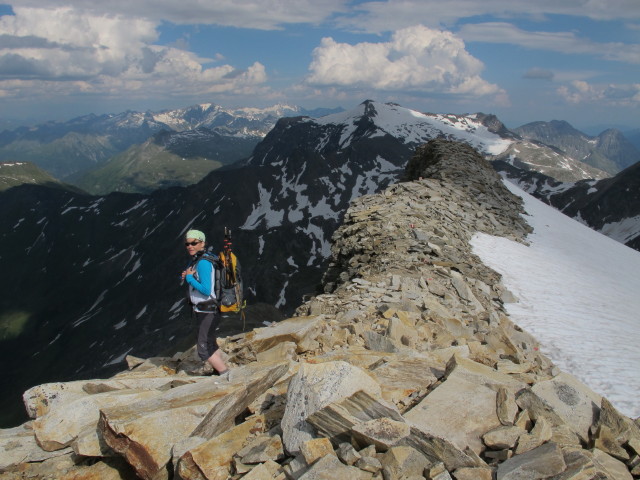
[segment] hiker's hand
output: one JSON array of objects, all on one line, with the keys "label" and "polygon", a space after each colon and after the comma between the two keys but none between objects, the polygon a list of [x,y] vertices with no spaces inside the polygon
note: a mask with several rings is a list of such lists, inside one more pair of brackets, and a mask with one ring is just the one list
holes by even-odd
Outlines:
[{"label": "hiker's hand", "polygon": [[185,276],[187,275],[191,275],[195,274],[196,271],[195,268],[189,268],[184,272]]}]

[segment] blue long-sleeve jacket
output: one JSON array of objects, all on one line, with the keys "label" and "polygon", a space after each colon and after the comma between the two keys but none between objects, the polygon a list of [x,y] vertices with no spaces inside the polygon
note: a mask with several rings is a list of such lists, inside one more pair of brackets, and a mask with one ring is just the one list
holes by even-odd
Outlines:
[{"label": "blue long-sleeve jacket", "polygon": [[196,290],[204,296],[209,297],[213,291],[212,279],[213,275],[213,266],[209,261],[203,260],[199,260],[196,265],[196,274],[194,275],[190,274],[185,277],[186,282],[194,289]]}]

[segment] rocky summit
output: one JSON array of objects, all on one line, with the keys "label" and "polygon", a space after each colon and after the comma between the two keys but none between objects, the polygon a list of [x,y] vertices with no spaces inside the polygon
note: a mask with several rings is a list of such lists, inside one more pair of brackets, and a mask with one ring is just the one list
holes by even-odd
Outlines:
[{"label": "rocky summit", "polygon": [[127,358],[128,368],[110,378],[39,385],[24,393],[25,406],[32,420],[15,428],[0,431],[0,470],[2,478],[109,479],[326,479],[443,480],[602,479],[621,480],[640,478],[640,426],[578,380],[559,369],[540,352],[536,340],[509,320],[503,304],[514,300],[495,273],[474,256],[468,242],[477,231],[525,242],[530,229],[523,218],[520,199],[512,195],[486,161],[471,146],[435,139],[417,150],[407,167],[405,180],[378,194],[356,198],[333,237],[332,258],[323,280],[324,292],[303,303],[292,318],[221,340],[228,364],[232,365],[231,378],[189,375],[197,365],[193,349],[170,357]]}]

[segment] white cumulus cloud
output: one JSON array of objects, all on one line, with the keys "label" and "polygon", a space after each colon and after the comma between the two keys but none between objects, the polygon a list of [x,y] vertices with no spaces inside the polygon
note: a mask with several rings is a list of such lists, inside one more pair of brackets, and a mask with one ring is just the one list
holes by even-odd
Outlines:
[{"label": "white cumulus cloud", "polygon": [[464,25],[458,33],[466,40],[483,42],[518,45],[524,48],[544,50],[570,54],[594,55],[606,60],[635,64],[640,64],[640,44],[624,44],[617,42],[602,43],[594,42],[578,36],[573,32],[532,32],[523,30],[509,23],[501,22],[488,22],[484,23]]},{"label": "white cumulus cloud", "polygon": [[306,80],[308,84],[316,86],[338,86],[369,87],[377,90],[392,91],[409,90],[426,92],[453,93],[479,96],[504,93],[498,86],[487,82],[480,77],[484,64],[467,52],[463,41],[450,32],[433,29],[419,25],[399,30],[394,33],[390,41],[377,43],[360,43],[353,45],[337,42],[331,38],[323,38],[320,45],[313,51],[313,60],[309,67],[310,73]]},{"label": "white cumulus cloud", "polygon": [[284,25],[294,23],[320,23],[335,13],[347,11],[347,0],[299,0],[293,1],[271,0],[218,0],[214,1],[192,0],[182,0],[178,3],[174,0],[111,0],[105,1],[85,0],[17,0],[9,1],[13,6],[38,8],[46,4],[47,8],[72,7],[96,16],[109,15],[119,15],[188,25],[199,24],[216,25],[267,30],[281,29]]},{"label": "white cumulus cloud", "polygon": [[569,85],[562,86],[557,89],[558,94],[568,102],[574,104],[597,104],[611,106],[617,106],[636,107],[640,106],[640,83],[622,85],[606,84],[608,85],[591,84],[585,81],[581,81],[575,80]]},{"label": "white cumulus cloud", "polygon": [[5,97],[25,95],[32,89],[59,94],[80,92],[89,93],[112,93],[122,95],[133,92],[139,95],[224,92],[237,93],[253,86],[257,88],[267,80],[265,67],[257,62],[243,70],[230,65],[208,66],[213,60],[200,57],[192,52],[169,46],[156,45],[158,23],[141,17],[132,17],[103,13],[93,13],[64,6],[55,8],[14,7],[15,15],[0,16],[0,95]]}]

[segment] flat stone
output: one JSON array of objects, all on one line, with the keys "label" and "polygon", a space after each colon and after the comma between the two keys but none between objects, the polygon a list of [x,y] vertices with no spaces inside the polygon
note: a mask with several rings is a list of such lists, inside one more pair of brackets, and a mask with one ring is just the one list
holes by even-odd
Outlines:
[{"label": "flat stone", "polygon": [[563,372],[550,380],[538,382],[532,387],[532,391],[549,405],[559,417],[577,433],[585,443],[589,438],[589,429],[598,417],[601,400],[601,396],[592,391],[588,387],[571,375]]},{"label": "flat stone", "polygon": [[164,386],[175,381],[187,382],[191,383],[195,380],[183,375],[177,375],[173,370],[161,367],[148,371],[139,372],[135,370],[121,373],[109,379],[84,380],[68,382],[57,382],[38,385],[27,390],[23,395],[23,402],[30,418],[37,418],[45,414],[58,405],[63,405],[82,397],[93,394],[111,392],[117,390],[160,390]]},{"label": "flat stone", "polygon": [[575,448],[563,448],[564,459],[567,466],[566,470],[559,474],[551,477],[551,480],[592,480],[597,478],[597,472],[593,460],[593,454],[586,450],[577,447]]},{"label": "flat stone", "polygon": [[452,480],[451,476],[442,462],[439,462],[429,467],[425,471],[425,473],[429,479],[436,480]]},{"label": "flat stone", "polygon": [[493,470],[490,468],[467,468],[459,468],[453,472],[453,476],[455,480],[493,480]]},{"label": "flat stone", "polygon": [[275,474],[264,464],[259,464],[250,470],[249,472],[242,476],[242,480],[273,480]]},{"label": "flat stone", "polygon": [[30,422],[17,427],[5,429],[0,429],[0,470],[15,466],[22,463],[33,462],[41,462],[51,458],[67,455],[72,452],[71,448],[67,448],[50,452],[43,450],[37,443]]},{"label": "flat stone", "polygon": [[497,470],[497,480],[532,480],[545,479],[561,473],[566,469],[566,465],[562,451],[558,445],[552,443],[548,443],[535,449],[520,455],[516,455],[500,464]]},{"label": "flat stone", "polygon": [[53,451],[69,446],[82,434],[91,436],[98,445],[99,443],[97,427],[100,416],[100,409],[107,407],[113,407],[122,406],[160,396],[162,392],[155,390],[118,390],[109,392],[92,395],[83,395],[73,398],[69,397],[66,403],[56,403],[49,409],[47,413],[37,418],[33,423],[33,429],[39,444],[44,450]]},{"label": "flat stone", "polygon": [[280,436],[276,434],[274,435],[261,435],[253,440],[236,454],[240,458],[242,463],[248,465],[267,462],[268,460],[275,461],[280,460],[284,458],[283,444]]},{"label": "flat stone", "polygon": [[403,415],[407,422],[426,433],[445,439],[462,450],[469,447],[478,455],[484,450],[482,435],[502,425],[497,415],[497,396],[496,391],[500,386],[517,385],[509,376],[497,373],[493,369],[471,361],[454,357],[445,381],[437,387],[419,403]]},{"label": "flat stone", "polygon": [[377,458],[369,456],[363,456],[356,462],[355,466],[359,469],[366,472],[375,473],[382,469],[382,464]]},{"label": "flat stone", "polygon": [[[227,417],[219,412],[233,412],[244,407],[240,404],[234,404],[236,400],[252,401],[247,395],[248,389],[259,394],[259,389],[252,388],[255,383],[262,384],[265,390],[272,385],[266,382],[272,371],[279,372],[289,368],[285,365],[272,365],[265,370],[265,365],[254,363],[245,367],[234,369],[231,382],[220,381],[207,377],[204,381],[174,388],[157,397],[119,407],[107,408],[101,410],[100,429],[107,444],[126,459],[135,469],[138,475],[147,480],[154,479],[162,471],[166,471],[166,466],[170,459],[173,446],[179,441],[191,435],[208,438],[208,435],[200,435],[195,431],[199,428],[205,433],[213,434],[219,431],[223,431],[233,424],[234,417]],[[214,409],[220,401],[222,407]]]},{"label": "flat stone", "polygon": [[312,465],[318,459],[330,454],[335,455],[331,441],[327,438],[319,438],[315,439],[311,439],[304,442],[300,445],[300,451],[308,465]]},{"label": "flat stone", "polygon": [[599,419],[596,426],[605,425],[609,428],[611,432],[615,437],[617,442],[622,445],[634,439],[640,443],[640,420],[636,419],[636,422],[623,415],[604,397],[602,399]]},{"label": "flat stone", "polygon": [[403,476],[409,477],[413,475],[418,476],[422,476],[425,469],[431,465],[430,460],[422,453],[411,447],[405,446],[393,446],[381,457],[381,461],[391,478],[399,478]]},{"label": "flat stone", "polygon": [[307,422],[316,429],[318,433],[330,439],[335,444],[351,441],[351,431],[354,426],[367,421],[380,418],[387,418],[403,423],[403,418],[395,407],[379,397],[373,396],[364,391],[358,391],[348,397],[338,402],[330,404],[313,413],[307,418]]},{"label": "flat stone", "polygon": [[614,434],[609,427],[601,424],[596,433],[595,441],[593,445],[596,448],[620,460],[625,461],[631,460],[627,451],[620,445],[618,443]]},{"label": "flat stone", "polygon": [[396,404],[413,393],[427,388],[435,383],[437,379],[433,372],[442,368],[442,362],[438,359],[431,356],[416,356],[399,356],[393,357],[383,364],[374,368],[369,368],[369,374],[377,381],[381,388],[382,392],[382,397],[386,400]]},{"label": "flat stone", "polygon": [[406,346],[413,346],[414,342],[418,338],[418,334],[414,326],[410,321],[392,317],[389,319],[389,323],[387,331],[387,336],[396,341]]},{"label": "flat stone", "polygon": [[515,395],[506,388],[500,387],[497,393],[497,414],[500,421],[503,425],[514,425],[518,411],[518,406],[515,400]]},{"label": "flat stone", "polygon": [[632,480],[633,477],[624,463],[607,454],[596,448],[591,450],[593,457],[593,462],[597,472],[608,476],[608,478],[619,480]]},{"label": "flat stone", "polygon": [[216,403],[193,431],[190,435],[210,438],[224,431],[232,426],[236,416],[243,412],[255,399],[270,388],[289,371],[289,363],[263,363],[257,362],[246,367],[234,369],[231,373],[231,382],[234,386],[228,394]]},{"label": "flat stone", "polygon": [[356,425],[351,429],[352,441],[355,445],[361,448],[370,445],[374,445],[379,452],[384,452],[410,434],[410,426],[404,422],[395,421],[385,417],[371,420]]},{"label": "flat stone", "polygon": [[121,480],[125,479],[130,480],[135,480],[135,475],[131,467],[121,458],[112,458],[104,460],[98,461],[92,465],[86,466],[77,466],[71,469],[65,474],[56,478],[59,480]]},{"label": "flat stone", "polygon": [[478,457],[472,449],[468,448],[462,450],[452,443],[445,439],[425,432],[415,427],[411,427],[411,434],[400,441],[400,446],[409,446],[417,450],[423,454],[429,459],[434,462],[439,461],[443,462],[447,470],[452,471],[458,468],[465,467],[485,467],[486,463]]},{"label": "flat stone", "polygon": [[496,450],[513,448],[518,442],[518,440],[522,435],[527,433],[526,431],[516,426],[501,426],[488,432],[482,436],[483,441],[488,447]]},{"label": "flat stone", "polygon": [[283,342],[276,345],[268,350],[256,353],[256,358],[258,362],[280,362],[284,360],[290,360],[295,361],[297,358],[296,352],[297,346],[295,342]]},{"label": "flat stone", "polygon": [[356,467],[345,465],[332,453],[321,458],[308,469],[298,480],[371,480],[371,474],[363,471]]},{"label": "flat stone", "polygon": [[230,469],[234,454],[242,449],[251,435],[264,429],[264,417],[260,416],[250,417],[243,423],[232,428],[225,432],[198,445],[181,456],[177,463],[177,474],[184,480],[206,479],[224,479],[230,477]]},{"label": "flat stone", "polygon": [[547,421],[545,417],[539,417],[530,433],[523,434],[519,439],[517,447],[515,451],[516,454],[521,454],[527,451],[535,449],[552,438],[552,429],[551,424]]},{"label": "flat stone", "polygon": [[267,327],[255,329],[246,336],[246,341],[250,344],[253,351],[257,353],[266,351],[281,343],[288,342],[292,342],[300,345],[303,341],[307,341],[314,338],[319,334],[323,321],[323,316],[316,316],[314,317],[297,317],[274,323]]},{"label": "flat stone", "polygon": [[388,337],[384,336],[372,331],[365,331],[364,335],[365,343],[366,347],[372,351],[381,352],[387,352],[392,353],[400,351],[398,344]]},{"label": "flat stone", "polygon": [[348,465],[353,465],[362,457],[350,443],[344,442],[339,445],[337,450],[335,452],[342,462]]},{"label": "flat stone", "polygon": [[379,398],[381,394],[379,385],[362,370],[345,362],[339,361],[319,364],[303,364],[295,375],[291,378],[288,389],[286,409],[281,423],[285,448],[291,455],[299,452],[300,446],[303,442],[314,437],[314,428],[306,421],[308,417],[324,407],[348,397],[354,393],[361,390]]}]

